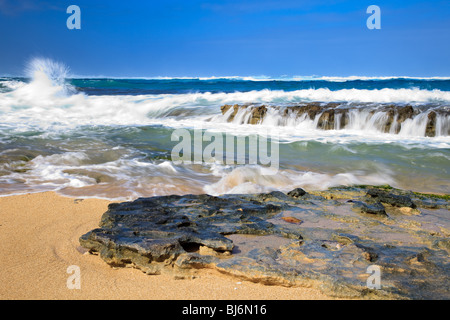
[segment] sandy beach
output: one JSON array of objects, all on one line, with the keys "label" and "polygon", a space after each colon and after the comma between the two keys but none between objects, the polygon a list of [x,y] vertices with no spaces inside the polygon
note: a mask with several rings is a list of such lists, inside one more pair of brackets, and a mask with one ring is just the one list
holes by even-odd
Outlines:
[{"label": "sandy beach", "polygon": [[[147,300],[159,310],[176,312],[175,318],[187,315],[215,316],[211,308],[190,309],[191,304],[225,306],[218,314],[233,304],[240,307],[249,299],[253,308],[235,309],[232,316],[252,315],[282,318],[274,308],[261,311],[260,305],[279,305],[291,315],[305,310],[300,300],[378,300],[450,300],[450,41],[450,1],[385,1],[376,5],[354,0],[329,2],[280,0],[210,1],[78,1],[73,5],[62,1],[0,0],[0,81],[0,300],[111,300]],[[175,305],[190,306],[182,313]]]},{"label": "sandy beach", "polygon": [[[61,196],[54,192],[44,192],[24,195],[1,197],[0,202],[0,299],[127,299],[157,299],[172,300],[205,299],[277,299],[281,300],[296,299],[330,299],[315,288],[292,288],[264,285],[240,280],[212,270],[201,270],[194,279],[177,279],[172,275],[157,275],[149,276],[138,270],[129,268],[112,268],[97,256],[86,253],[80,248],[78,240],[81,235],[98,226],[102,214],[106,211],[109,201],[98,199],[78,199]],[[67,268],[72,265],[79,266],[81,274],[81,289],[67,289],[67,279],[71,276],[67,272]]]}]

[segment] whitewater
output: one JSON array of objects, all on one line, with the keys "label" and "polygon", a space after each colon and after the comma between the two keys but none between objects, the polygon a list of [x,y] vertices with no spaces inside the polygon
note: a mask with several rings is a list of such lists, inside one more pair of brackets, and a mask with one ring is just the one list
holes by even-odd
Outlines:
[{"label": "whitewater", "polygon": [[[0,77],[0,195],[53,190],[66,195],[124,200],[145,196],[196,193],[222,194],[227,193],[251,193],[277,190],[288,191],[296,187],[311,189],[325,189],[333,186],[363,184],[386,184],[415,191],[449,193],[450,125],[450,78],[372,77],[298,77],[275,79],[265,77],[151,78],[108,78],[70,77],[69,69],[62,64],[46,59],[35,59],[28,66],[25,77]],[[181,128],[192,130],[207,130],[235,136],[257,136],[276,131],[278,137],[280,166],[276,174],[267,174],[269,169],[261,165],[224,164],[219,162],[175,164],[169,156],[176,142],[171,140],[172,131]],[[291,112],[309,104],[317,104],[321,109],[315,115]],[[333,108],[334,123],[325,127],[322,119]],[[256,108],[264,106],[264,118],[251,120]],[[401,121],[396,111],[409,107],[411,115]],[[239,107],[222,110],[224,105]],[[346,118],[345,125],[339,124],[342,117]]]}]

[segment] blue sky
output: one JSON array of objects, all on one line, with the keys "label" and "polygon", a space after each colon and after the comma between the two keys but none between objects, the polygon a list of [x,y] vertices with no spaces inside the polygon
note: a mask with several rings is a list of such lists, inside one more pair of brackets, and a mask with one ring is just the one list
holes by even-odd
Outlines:
[{"label": "blue sky", "polygon": [[[373,76],[450,76],[450,1],[423,1],[335,0],[325,1],[281,0],[275,1],[225,0],[221,1],[189,0],[140,1],[132,0],[82,0],[60,1],[0,0],[0,75],[23,75],[25,64],[34,57],[46,57],[65,63],[74,75],[135,77],[170,76],[273,76]],[[67,8],[71,3],[81,7],[81,30],[70,30],[66,28]],[[374,4],[381,8],[381,30],[370,30],[366,27],[367,7]]]}]

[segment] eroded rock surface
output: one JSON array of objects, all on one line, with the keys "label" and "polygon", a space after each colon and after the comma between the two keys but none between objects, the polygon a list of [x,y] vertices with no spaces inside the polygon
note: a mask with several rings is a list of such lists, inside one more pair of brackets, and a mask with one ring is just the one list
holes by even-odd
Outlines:
[{"label": "eroded rock surface", "polygon": [[[80,244],[113,266],[132,266],[150,274],[169,272],[181,277],[197,272],[202,268],[215,268],[221,272],[247,280],[276,285],[293,286],[313,286],[332,296],[351,298],[382,298],[449,299],[449,250],[450,221],[448,196],[436,196],[413,193],[386,187],[359,186],[335,188],[324,191],[307,193],[300,188],[286,194],[277,191],[266,194],[209,196],[203,195],[169,196],[141,198],[131,202],[111,204],[101,219],[100,226],[80,237]],[[368,267],[374,265],[381,269],[380,290],[367,287]]]},{"label": "eroded rock surface", "polygon": [[[376,106],[369,104],[357,104],[330,102],[326,103],[314,102],[309,102],[295,105],[282,106],[250,104],[245,104],[225,105],[221,106],[221,111],[228,122],[232,122],[237,121],[242,124],[246,123],[251,124],[261,124],[269,113],[271,116],[270,124],[275,121],[282,126],[300,122],[306,119],[313,121],[315,128],[325,130],[342,129],[355,126],[354,119],[358,118],[372,128],[376,128],[382,132],[391,133],[399,133],[404,123],[415,123],[414,126],[419,126],[423,123],[425,136],[450,135],[450,129],[449,122],[450,112],[448,107],[399,105],[393,104],[381,104]],[[435,129],[439,128],[438,133]]]}]

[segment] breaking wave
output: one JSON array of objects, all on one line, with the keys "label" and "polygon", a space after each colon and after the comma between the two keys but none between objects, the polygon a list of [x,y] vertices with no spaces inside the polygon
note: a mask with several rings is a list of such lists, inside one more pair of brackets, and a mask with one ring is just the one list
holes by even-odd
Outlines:
[{"label": "breaking wave", "polygon": [[[366,103],[376,104],[432,104],[446,107],[450,102],[450,91],[414,89],[392,89],[388,88],[371,90],[365,89],[350,89],[332,90],[325,88],[288,91],[267,89],[247,92],[217,93],[206,92],[200,93],[137,95],[111,95],[91,96],[78,92],[65,80],[69,71],[64,65],[47,60],[37,59],[30,63],[28,70],[33,79],[27,83],[5,82],[13,91],[0,93],[0,112],[2,116],[1,124],[12,125],[20,123],[20,127],[35,126],[47,129],[51,127],[91,125],[146,125],[158,123],[169,126],[188,121],[202,123],[208,126],[208,122],[215,121],[222,122],[220,107],[225,104],[259,104],[287,105],[314,101],[329,102],[352,103],[358,106],[353,110],[360,110],[359,122],[371,123],[371,120],[363,117]],[[442,129],[438,135],[444,135],[448,124],[448,116],[443,120],[438,120]],[[408,136],[412,131],[416,135],[424,130],[410,130],[405,128],[401,133]],[[262,124],[274,124],[274,113],[271,120],[267,118]],[[418,118],[413,120],[409,127],[420,122]],[[352,129],[364,130],[364,128],[353,125]]]},{"label": "breaking wave", "polygon": [[[265,192],[275,190],[288,191],[294,188],[321,189],[339,185],[366,184],[388,184],[401,187],[409,186],[413,178],[415,190],[430,191],[430,185],[440,192],[448,191],[448,158],[450,121],[449,114],[450,95],[448,79],[434,78],[413,81],[419,87],[384,83],[375,85],[371,81],[389,81],[383,78],[343,77],[305,77],[283,78],[287,83],[265,77],[230,77],[223,81],[221,77],[197,78],[197,82],[167,78],[141,82],[116,81],[111,79],[68,79],[70,72],[66,65],[47,59],[32,59],[26,70],[27,78],[0,78],[0,194],[56,190],[66,195],[115,199],[132,199],[137,197],[169,194],[206,193],[212,194]],[[263,135],[275,127],[279,135],[280,167],[275,176],[267,167],[255,165],[221,165],[216,163],[176,164],[168,157],[174,144],[170,138],[174,128],[213,130],[236,136]],[[196,91],[189,86],[202,83],[202,90]],[[320,85],[308,87],[314,80],[321,80]],[[312,105],[312,109],[301,109],[303,105]],[[147,88],[157,86],[155,93]],[[97,90],[100,85],[108,90]]]}]

